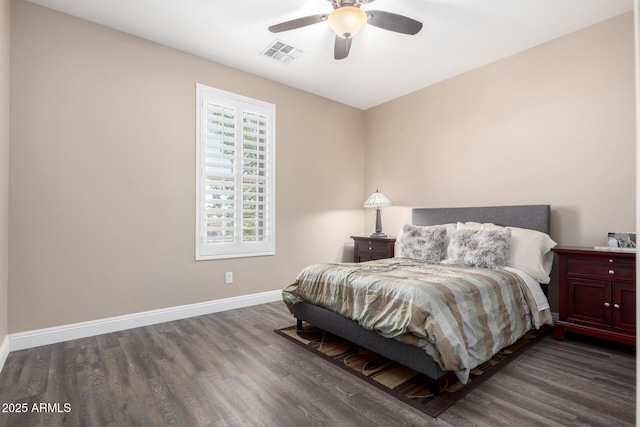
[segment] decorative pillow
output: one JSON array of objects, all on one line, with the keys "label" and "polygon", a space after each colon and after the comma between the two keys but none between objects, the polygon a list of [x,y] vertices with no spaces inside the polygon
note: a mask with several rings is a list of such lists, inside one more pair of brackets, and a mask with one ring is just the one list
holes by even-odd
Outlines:
[{"label": "decorative pillow", "polygon": [[438,262],[442,259],[444,251],[444,243],[446,235],[446,226],[418,226],[407,224],[402,227],[399,239],[399,256],[430,262]]},{"label": "decorative pillow", "polygon": [[458,230],[453,234],[448,251],[448,256],[451,262],[458,264],[469,266],[491,268],[501,268],[506,264],[509,253],[509,247],[511,236],[511,230],[504,228],[496,230],[478,230],[468,229]]},{"label": "decorative pillow", "polygon": [[480,223],[469,222],[456,224],[458,229],[480,229],[484,230],[509,229],[512,231],[509,254],[506,265],[521,270],[528,274],[536,281],[546,284],[550,283],[550,274],[553,263],[553,254],[550,250],[558,244],[547,234],[539,231],[514,227],[503,227],[489,223]]}]

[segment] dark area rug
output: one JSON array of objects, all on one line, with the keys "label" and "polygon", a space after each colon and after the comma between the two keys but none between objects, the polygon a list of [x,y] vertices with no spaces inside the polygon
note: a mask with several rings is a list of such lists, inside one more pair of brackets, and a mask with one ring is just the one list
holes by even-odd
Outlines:
[{"label": "dark area rug", "polygon": [[305,330],[299,333],[294,326],[281,329],[275,332],[317,355],[327,360],[358,378],[375,386],[401,401],[414,407],[428,415],[435,418],[516,358],[552,332],[552,327],[544,327],[540,330],[532,330],[514,344],[502,350],[491,359],[473,370],[467,384],[460,383],[454,373],[448,373],[439,379],[440,391],[437,397],[430,393],[430,381],[427,377],[406,367],[367,350],[341,338],[335,336],[320,329],[305,325]]}]

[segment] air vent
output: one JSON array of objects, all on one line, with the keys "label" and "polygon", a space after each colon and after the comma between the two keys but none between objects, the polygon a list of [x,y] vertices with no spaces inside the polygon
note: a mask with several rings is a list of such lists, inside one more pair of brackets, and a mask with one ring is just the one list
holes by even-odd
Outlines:
[{"label": "air vent", "polygon": [[268,46],[261,54],[272,58],[280,62],[287,64],[291,62],[299,56],[302,52],[302,51],[287,44],[280,40],[276,40]]}]

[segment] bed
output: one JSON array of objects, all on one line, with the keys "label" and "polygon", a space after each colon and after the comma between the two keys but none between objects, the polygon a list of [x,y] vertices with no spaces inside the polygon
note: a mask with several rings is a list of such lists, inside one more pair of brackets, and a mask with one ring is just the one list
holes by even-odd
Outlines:
[{"label": "bed", "polygon": [[399,233],[395,258],[360,263],[318,264],[305,268],[293,284],[283,290],[283,299],[296,319],[298,329],[302,331],[304,322],[343,338],[428,376],[431,380],[431,393],[438,394],[438,379],[452,370],[465,383],[471,370],[504,347],[513,343],[532,328],[552,323],[546,294],[553,255],[550,250],[555,244],[549,236],[550,205],[545,205],[456,208],[413,208],[411,224],[406,224]]}]

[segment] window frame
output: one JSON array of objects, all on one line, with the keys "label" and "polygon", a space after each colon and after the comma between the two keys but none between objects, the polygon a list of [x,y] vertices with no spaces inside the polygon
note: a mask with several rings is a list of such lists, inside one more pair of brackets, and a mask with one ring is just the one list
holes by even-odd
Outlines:
[{"label": "window frame", "polygon": [[[269,103],[197,83],[196,88],[196,223],[195,260],[206,260],[275,255],[276,189],[275,139],[276,109],[274,104]],[[232,156],[233,173],[226,176],[225,181],[233,180],[233,209],[227,209],[226,212],[233,212],[233,242],[208,242],[207,205],[211,180],[207,180],[207,158],[212,159],[216,156],[207,156],[208,108],[212,103],[226,110],[234,110],[234,152]],[[265,181],[254,185],[264,190],[263,208],[255,211],[263,213],[264,227],[253,227],[263,230],[257,242],[243,241],[243,231],[252,229],[243,226],[243,208],[243,195],[250,194],[245,191],[248,187],[242,178],[250,167],[242,167],[243,161],[251,151],[243,147],[244,128],[242,120],[245,115],[257,115],[263,117],[266,123],[266,131],[264,147],[264,178],[256,177],[255,181]]]}]

